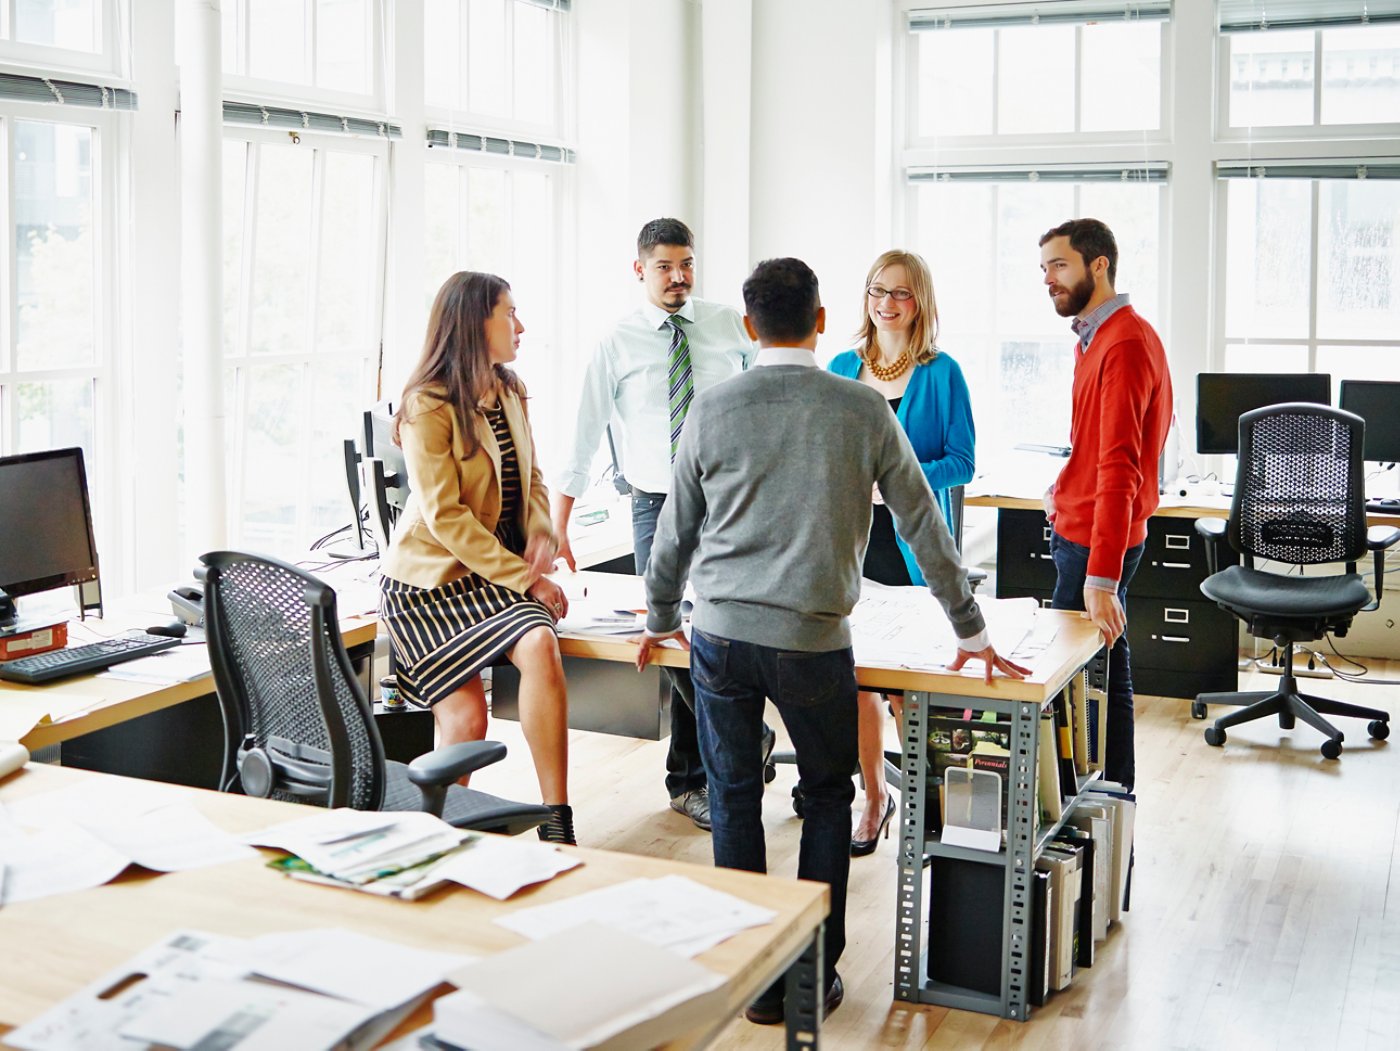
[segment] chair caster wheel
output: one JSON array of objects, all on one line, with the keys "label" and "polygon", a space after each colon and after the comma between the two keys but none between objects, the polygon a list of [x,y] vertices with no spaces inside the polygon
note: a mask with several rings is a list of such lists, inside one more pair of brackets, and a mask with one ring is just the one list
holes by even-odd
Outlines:
[{"label": "chair caster wheel", "polygon": [[766,784],[772,783],[776,778],[777,775],[775,763],[769,762],[765,764],[763,774],[763,782]]},{"label": "chair caster wheel", "polygon": [[1321,746],[1320,751],[1324,758],[1333,760],[1339,759],[1342,752],[1342,742],[1329,738]]},{"label": "chair caster wheel", "polygon": [[791,789],[792,799],[792,807],[795,814],[798,818],[804,818],[805,814],[804,799],[802,794],[800,785],[796,785]]},{"label": "chair caster wheel", "polygon": [[1225,743],[1227,736],[1225,731],[1215,726],[1209,726],[1204,732],[1204,738],[1207,744],[1213,747],[1220,747]]},{"label": "chair caster wheel", "polygon": [[1207,715],[1207,705],[1203,702],[1193,701],[1190,710],[1192,719],[1199,720],[1204,720]]},{"label": "chair caster wheel", "polygon": [[1378,740],[1385,740],[1389,734],[1389,727],[1387,721],[1379,720],[1369,722],[1367,727],[1369,736],[1373,739]]}]

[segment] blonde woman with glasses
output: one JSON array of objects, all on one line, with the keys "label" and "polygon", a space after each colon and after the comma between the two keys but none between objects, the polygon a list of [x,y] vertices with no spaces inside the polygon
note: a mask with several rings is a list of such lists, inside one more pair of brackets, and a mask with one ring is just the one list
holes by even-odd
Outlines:
[{"label": "blonde woman with glasses", "polygon": [[[862,324],[854,349],[841,353],[828,365],[831,371],[872,387],[887,399],[919,460],[946,523],[950,519],[950,488],[971,481],[974,471],[975,428],[968,389],[958,363],[937,348],[938,316],[933,285],[928,266],[918,254],[894,249],[878,256],[867,275]],[[858,857],[873,852],[882,833],[886,836],[895,805],[884,780],[882,695],[863,691],[859,695],[859,755],[866,796],[864,812],[852,832],[851,854]],[[922,586],[926,583],[907,544],[897,535],[890,512],[882,503],[878,488],[873,491],[872,526],[862,575],[888,586]],[[903,694],[890,693],[889,698],[897,713]]]}]

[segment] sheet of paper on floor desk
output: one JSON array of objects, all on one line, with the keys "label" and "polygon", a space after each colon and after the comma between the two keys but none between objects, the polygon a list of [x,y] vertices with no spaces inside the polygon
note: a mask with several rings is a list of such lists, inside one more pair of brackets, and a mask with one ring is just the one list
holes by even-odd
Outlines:
[{"label": "sheet of paper on floor desk", "polygon": [[440,1040],[479,1051],[514,1051],[521,1048],[650,1048],[663,1044],[714,1018],[721,1008],[723,977],[699,964],[626,933],[601,924],[586,923],[469,965],[451,976],[461,991],[435,1003],[433,1032]]},{"label": "sheet of paper on floor desk", "polygon": [[[925,588],[889,588],[864,580],[862,595],[850,618],[855,656],[858,663],[926,670],[944,669],[955,655],[958,639],[941,607]],[[1012,652],[1029,633],[1036,609],[1034,599],[982,604],[992,643],[1002,655]],[[980,665],[972,671],[980,673]]]},{"label": "sheet of paper on floor desk", "polygon": [[546,844],[483,836],[468,849],[451,855],[431,871],[434,879],[446,879],[500,900],[505,900],[524,887],[545,881],[582,864],[581,859],[561,852]]},{"label": "sheet of paper on floor desk", "polygon": [[137,816],[180,801],[182,797],[182,789],[167,784],[133,778],[107,778],[99,780],[89,780],[28,796],[10,803],[10,813],[19,824],[40,829],[58,821],[89,821],[95,823],[125,817]]},{"label": "sheet of paper on floor desk", "polygon": [[533,908],[519,910],[494,921],[534,941],[589,921],[601,923],[686,956],[695,956],[745,929],[771,922],[777,913],[683,877],[674,875],[653,879],[636,879]]},{"label": "sheet of paper on floor desk", "polygon": [[263,935],[248,941],[246,961],[250,970],[261,977],[385,1010],[398,1006],[433,989],[451,974],[476,959],[473,955],[420,949],[342,929],[321,929]]},{"label": "sheet of paper on floor desk", "polygon": [[357,882],[419,862],[450,849],[474,835],[455,828],[433,815],[417,812],[376,813],[339,809],[284,823],[243,836],[244,843],[286,850],[325,874]]},{"label": "sheet of paper on floor desk", "polygon": [[90,833],[136,863],[154,871],[168,872],[188,870],[257,857],[257,852],[239,842],[237,838],[214,825],[188,802],[180,802],[140,814],[105,819],[99,822],[86,817],[78,822]]},{"label": "sheet of paper on floor desk", "polygon": [[181,645],[141,658],[115,665],[100,673],[97,677],[159,685],[163,685],[196,680],[210,675],[208,648],[203,645]]}]

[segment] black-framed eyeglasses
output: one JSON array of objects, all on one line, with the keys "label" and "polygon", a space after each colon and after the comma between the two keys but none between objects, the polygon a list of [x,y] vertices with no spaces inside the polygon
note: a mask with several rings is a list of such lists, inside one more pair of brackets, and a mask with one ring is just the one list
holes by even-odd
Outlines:
[{"label": "black-framed eyeglasses", "polygon": [[888,289],[878,285],[867,286],[866,292],[869,297],[878,300],[888,296],[900,302],[905,302],[910,300],[914,297],[914,293],[907,289]]}]

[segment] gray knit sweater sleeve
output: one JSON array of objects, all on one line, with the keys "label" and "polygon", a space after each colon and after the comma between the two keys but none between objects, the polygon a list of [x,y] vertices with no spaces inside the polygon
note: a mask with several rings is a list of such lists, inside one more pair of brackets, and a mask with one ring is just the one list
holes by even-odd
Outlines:
[{"label": "gray knit sweater sleeve", "polygon": [[985,629],[985,622],[971,590],[954,541],[932,496],[927,480],[906,435],[892,413],[887,413],[877,457],[877,481],[883,498],[893,515],[897,532],[910,547],[931,592],[943,608],[959,639],[968,639]]}]

